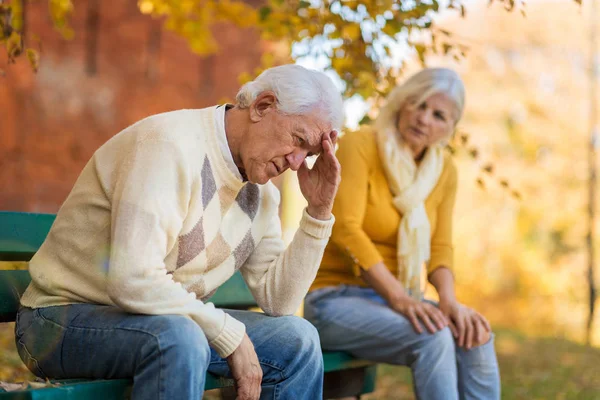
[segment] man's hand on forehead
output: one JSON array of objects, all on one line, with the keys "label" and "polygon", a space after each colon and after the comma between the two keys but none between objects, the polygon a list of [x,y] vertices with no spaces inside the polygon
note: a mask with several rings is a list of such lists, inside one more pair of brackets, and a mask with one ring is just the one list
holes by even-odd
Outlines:
[{"label": "man's hand on forehead", "polygon": [[328,131],[320,135],[321,139],[320,143],[321,153],[314,163],[313,167],[309,169],[305,161],[299,169],[298,174],[299,182],[302,193],[308,202],[307,212],[313,217],[319,219],[326,220],[331,217],[331,210],[340,179],[340,166],[338,161],[335,156],[334,144],[337,139],[337,131]]},{"label": "man's hand on forehead", "polygon": [[315,151],[311,151],[308,155],[309,157],[322,155],[320,154],[323,153],[323,141],[325,140],[329,140],[333,146],[337,142],[338,134],[336,130],[333,130],[329,132],[324,132],[321,134],[318,146],[318,149],[315,149]]}]

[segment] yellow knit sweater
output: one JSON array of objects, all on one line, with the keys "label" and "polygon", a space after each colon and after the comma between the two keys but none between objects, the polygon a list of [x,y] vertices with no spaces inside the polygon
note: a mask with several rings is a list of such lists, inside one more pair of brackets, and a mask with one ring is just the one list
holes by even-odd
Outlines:
[{"label": "yellow knit sweater", "polygon": [[[396,252],[398,229],[401,216],[392,203],[393,199],[378,151],[373,128],[364,127],[358,131],[347,133],[339,142],[339,148],[336,154],[342,167],[342,179],[333,208],[336,221],[318,273],[311,290],[341,284],[367,286],[360,276],[360,268],[367,269],[379,262],[383,261],[390,271],[397,277],[397,259]],[[452,216],[457,184],[457,170],[450,155],[446,155],[440,179],[425,202],[426,211],[431,225],[431,256],[428,268],[428,273],[442,266],[452,268],[453,255],[452,238]]]}]

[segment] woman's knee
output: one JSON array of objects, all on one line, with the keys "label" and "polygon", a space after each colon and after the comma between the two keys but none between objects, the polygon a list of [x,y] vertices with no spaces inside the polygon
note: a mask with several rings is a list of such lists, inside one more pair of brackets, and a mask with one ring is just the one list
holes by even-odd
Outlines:
[{"label": "woman's knee", "polygon": [[438,353],[454,353],[455,349],[454,339],[452,333],[448,327],[443,328],[431,334],[429,333],[425,333],[421,335],[429,335],[424,338],[424,348],[430,349]]},{"label": "woman's knee", "polygon": [[484,345],[488,343],[492,337],[493,333],[490,331],[484,330],[484,331],[474,336],[473,341],[472,347],[478,347]]},{"label": "woman's knee", "polygon": [[492,381],[497,378],[498,368],[497,358],[494,346],[494,336],[493,332],[489,332],[487,336],[487,341],[483,342],[483,339],[474,346],[469,349],[459,348],[457,351],[458,364],[460,368],[467,368],[470,374],[475,374],[484,377],[491,377]]}]

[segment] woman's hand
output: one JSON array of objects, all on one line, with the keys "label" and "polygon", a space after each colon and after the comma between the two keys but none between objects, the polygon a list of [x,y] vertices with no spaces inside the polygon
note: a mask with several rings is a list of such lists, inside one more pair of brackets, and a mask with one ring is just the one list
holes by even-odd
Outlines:
[{"label": "woman's hand", "polygon": [[410,297],[406,292],[400,283],[387,268],[383,262],[378,262],[366,270],[361,269],[361,276],[370,287],[374,288],[377,293],[386,301],[393,310],[406,317],[411,323],[415,331],[420,334],[423,332],[421,322],[431,334],[448,326],[449,322],[442,312],[436,307],[429,303],[418,301]]},{"label": "woman's hand", "polygon": [[450,323],[444,314],[438,308],[431,304],[426,302],[418,301],[406,295],[397,300],[393,300],[389,302],[392,309],[406,317],[411,323],[417,333],[421,334],[423,331],[419,321],[421,321],[430,333],[434,333],[439,330],[441,330]]},{"label": "woman's hand", "polygon": [[487,319],[476,311],[459,303],[455,300],[451,301],[445,301],[441,300],[439,304],[440,309],[450,322],[449,326],[459,346],[468,350],[474,347],[485,344],[489,339],[491,328]]}]

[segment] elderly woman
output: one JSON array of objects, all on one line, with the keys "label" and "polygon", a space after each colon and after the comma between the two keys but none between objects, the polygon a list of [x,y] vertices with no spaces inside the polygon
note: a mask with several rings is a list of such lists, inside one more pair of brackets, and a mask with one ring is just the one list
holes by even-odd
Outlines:
[{"label": "elderly woman", "polygon": [[[457,184],[457,171],[451,157],[443,149],[461,117],[464,104],[464,86],[457,74],[449,69],[424,69],[393,90],[374,125],[346,134],[340,141],[337,156],[342,166],[342,181],[332,210],[337,219],[316,279],[305,301],[305,317],[318,328],[323,349],[345,351],[364,359],[411,367],[416,395],[420,399],[498,399],[500,394],[499,374],[490,325],[480,313],[457,302],[454,291],[452,233],[452,216]],[[424,275],[439,293],[439,305],[423,299]]]}]

